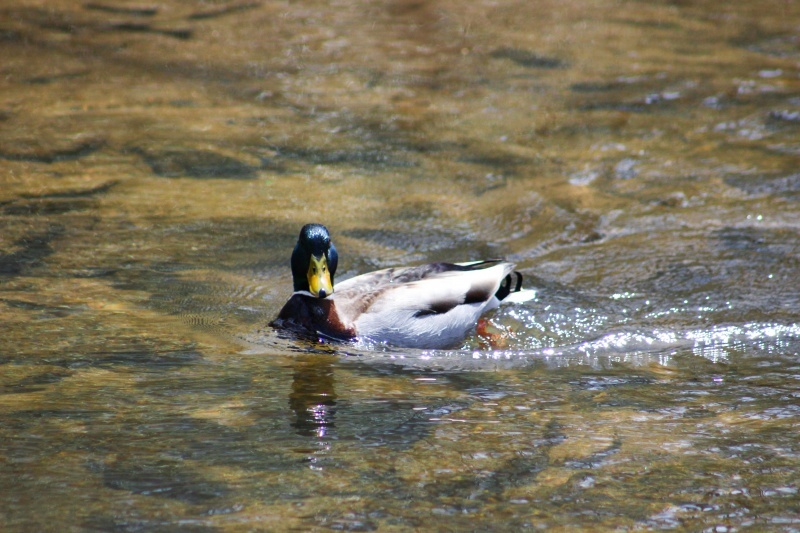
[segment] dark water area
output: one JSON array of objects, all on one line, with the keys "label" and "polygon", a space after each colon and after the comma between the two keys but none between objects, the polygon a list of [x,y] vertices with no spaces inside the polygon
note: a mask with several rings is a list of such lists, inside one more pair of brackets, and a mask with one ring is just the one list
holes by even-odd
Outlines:
[{"label": "dark water area", "polygon": [[[124,1],[80,2],[26,0],[0,5],[0,526],[3,531],[576,530],[800,531],[800,3],[784,1],[418,2]],[[454,350],[413,350],[366,344],[321,344],[274,331],[268,325],[292,290],[288,260],[301,225],[326,223],[340,252],[338,280],[387,266],[504,257],[516,262],[536,298],[490,312],[502,342],[491,345],[475,334]]]}]

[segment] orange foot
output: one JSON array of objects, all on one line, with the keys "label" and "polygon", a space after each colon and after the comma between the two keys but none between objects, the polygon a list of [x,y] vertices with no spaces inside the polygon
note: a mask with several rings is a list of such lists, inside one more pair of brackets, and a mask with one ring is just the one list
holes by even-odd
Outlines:
[{"label": "orange foot", "polygon": [[[482,347],[492,349],[500,349],[508,347],[508,340],[513,332],[509,329],[501,328],[493,323],[489,320],[484,318],[480,318],[476,326],[476,332],[478,336],[479,342]],[[499,333],[489,331],[490,327]]]}]

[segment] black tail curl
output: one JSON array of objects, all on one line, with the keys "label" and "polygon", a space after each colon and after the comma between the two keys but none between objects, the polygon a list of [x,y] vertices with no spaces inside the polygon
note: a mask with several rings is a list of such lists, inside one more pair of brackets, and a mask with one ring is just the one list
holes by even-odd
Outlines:
[{"label": "black tail curl", "polygon": [[[523,277],[521,273],[517,271],[514,271],[505,277],[495,295],[495,297],[502,301],[504,299],[512,292],[519,292],[522,287]],[[516,277],[516,284],[512,286],[512,276]]]}]

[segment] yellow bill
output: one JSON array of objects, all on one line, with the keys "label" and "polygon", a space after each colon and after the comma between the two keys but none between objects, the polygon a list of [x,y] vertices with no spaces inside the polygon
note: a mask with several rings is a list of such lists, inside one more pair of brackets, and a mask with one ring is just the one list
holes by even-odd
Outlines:
[{"label": "yellow bill", "polygon": [[312,295],[323,298],[328,296],[333,293],[333,288],[328,268],[327,261],[324,255],[318,258],[312,255],[307,274],[309,289]]}]

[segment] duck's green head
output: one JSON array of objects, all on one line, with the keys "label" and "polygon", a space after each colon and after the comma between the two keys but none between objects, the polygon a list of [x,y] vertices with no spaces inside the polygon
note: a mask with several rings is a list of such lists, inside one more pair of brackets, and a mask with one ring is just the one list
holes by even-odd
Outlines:
[{"label": "duck's green head", "polygon": [[333,293],[333,281],[338,262],[338,254],[335,247],[331,241],[329,232],[325,226],[318,224],[307,224],[301,229],[297,244],[294,249],[291,260],[294,287],[294,291],[307,291],[318,298],[324,298]]}]

